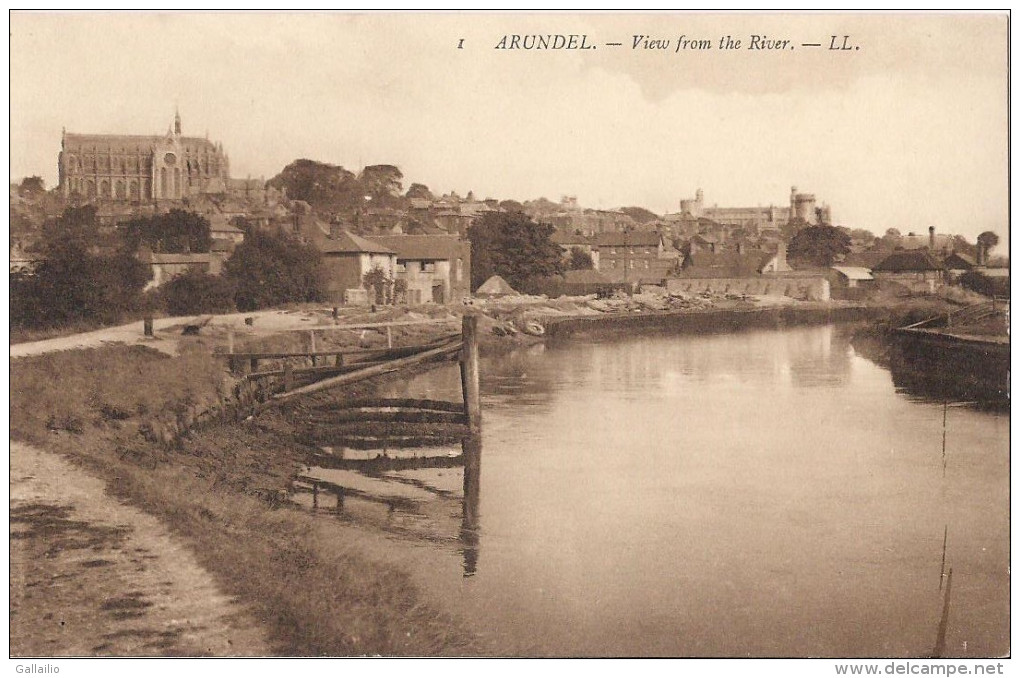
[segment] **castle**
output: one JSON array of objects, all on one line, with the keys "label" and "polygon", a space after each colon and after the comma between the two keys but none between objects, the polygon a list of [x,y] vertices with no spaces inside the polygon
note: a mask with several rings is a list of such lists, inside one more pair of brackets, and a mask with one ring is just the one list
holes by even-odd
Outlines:
[{"label": "castle", "polygon": [[693,219],[703,218],[724,225],[742,228],[759,233],[766,231],[779,229],[794,219],[798,219],[810,225],[816,225],[820,223],[831,224],[831,209],[827,204],[817,208],[814,194],[799,193],[797,187],[791,187],[789,207],[779,207],[772,205],[768,207],[708,207],[704,206],[703,191],[699,188],[694,199],[681,200],[681,216]]},{"label": "castle", "polygon": [[178,200],[194,195],[226,192],[229,181],[229,158],[220,143],[214,143],[205,138],[182,136],[180,115],[176,112],[173,126],[163,135],[119,135],[63,133],[58,161],[60,193],[66,198],[76,197],[88,200],[102,200],[126,202],[148,202],[162,200]]}]

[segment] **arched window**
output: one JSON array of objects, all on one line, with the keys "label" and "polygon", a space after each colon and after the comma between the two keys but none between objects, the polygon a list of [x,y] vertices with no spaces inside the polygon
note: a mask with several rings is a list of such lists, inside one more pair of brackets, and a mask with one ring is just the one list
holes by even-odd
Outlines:
[{"label": "arched window", "polygon": [[166,168],[160,168],[160,176],[159,193],[159,197],[166,197],[169,192],[169,188],[168,184]]},{"label": "arched window", "polygon": [[135,180],[131,180],[129,184],[129,196],[132,201],[138,201],[140,197],[139,194],[139,182]]},{"label": "arched window", "polygon": [[91,180],[87,180],[85,183],[85,192],[88,199],[94,198],[96,194],[96,190],[95,183]]},{"label": "arched window", "polygon": [[127,191],[125,182],[122,180],[117,180],[115,186],[115,195],[118,200],[123,200],[127,198]]},{"label": "arched window", "polygon": [[105,198],[110,198],[110,182],[107,180],[102,180],[100,184],[100,197]]}]

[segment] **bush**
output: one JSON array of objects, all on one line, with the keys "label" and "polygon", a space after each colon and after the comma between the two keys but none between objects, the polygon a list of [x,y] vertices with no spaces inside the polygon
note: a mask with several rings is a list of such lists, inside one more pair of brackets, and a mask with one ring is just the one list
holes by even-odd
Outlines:
[{"label": "bush", "polygon": [[236,284],[231,280],[219,275],[212,275],[198,271],[190,271],[174,278],[160,288],[161,305],[169,315],[184,315],[229,312],[236,310],[235,305]]},{"label": "bush", "polygon": [[1009,298],[1010,294],[1010,282],[1008,277],[996,278],[990,277],[976,271],[969,271],[960,276],[959,283],[965,288],[983,295]]}]

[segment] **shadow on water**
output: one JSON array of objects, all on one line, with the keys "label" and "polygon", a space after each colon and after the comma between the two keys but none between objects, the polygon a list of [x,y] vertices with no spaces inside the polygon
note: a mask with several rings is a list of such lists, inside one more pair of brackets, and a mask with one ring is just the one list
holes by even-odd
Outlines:
[{"label": "shadow on water", "polygon": [[981,410],[1009,412],[1009,358],[987,354],[979,350],[964,347],[948,350],[894,337],[878,337],[870,335],[854,335],[852,346],[857,354],[890,371],[895,390],[914,399],[935,403],[961,403]]}]

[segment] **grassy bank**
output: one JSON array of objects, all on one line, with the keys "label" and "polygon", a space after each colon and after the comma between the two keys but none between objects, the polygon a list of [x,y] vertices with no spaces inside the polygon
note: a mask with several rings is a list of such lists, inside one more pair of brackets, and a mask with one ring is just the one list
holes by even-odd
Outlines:
[{"label": "grassy bank", "polygon": [[214,575],[225,591],[250,604],[269,629],[275,652],[284,655],[442,655],[485,654],[475,638],[459,623],[428,602],[399,567],[367,558],[356,540],[324,538],[324,521],[297,509],[273,502],[301,464],[301,451],[290,442],[285,422],[265,419],[245,424],[210,424],[194,435],[179,438],[175,434],[232,394],[222,364],[210,356],[208,348],[198,340],[182,347],[181,357],[173,358],[139,347],[115,347],[53,354],[16,360],[12,363],[11,436],[64,455],[105,479],[111,492],[158,517],[193,548],[200,562]]}]

